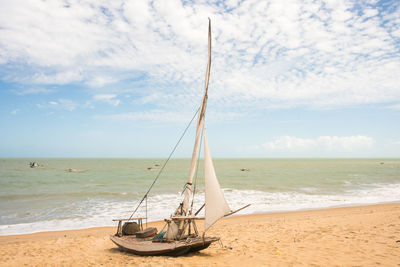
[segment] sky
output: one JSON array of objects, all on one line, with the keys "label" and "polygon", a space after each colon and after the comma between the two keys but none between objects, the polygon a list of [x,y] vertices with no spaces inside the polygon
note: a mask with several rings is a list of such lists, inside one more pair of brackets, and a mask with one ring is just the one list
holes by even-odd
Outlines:
[{"label": "sky", "polygon": [[[84,0],[0,0],[0,157],[128,157],[132,158],[167,157],[200,104],[207,61],[207,44],[208,16],[212,23],[212,60],[206,120],[207,132],[212,155],[219,158],[280,157],[400,157],[400,2],[367,0],[358,1],[324,0],[217,1],[141,0],[88,1]],[[192,126],[175,153],[174,157],[190,157],[194,141],[194,130]]]}]

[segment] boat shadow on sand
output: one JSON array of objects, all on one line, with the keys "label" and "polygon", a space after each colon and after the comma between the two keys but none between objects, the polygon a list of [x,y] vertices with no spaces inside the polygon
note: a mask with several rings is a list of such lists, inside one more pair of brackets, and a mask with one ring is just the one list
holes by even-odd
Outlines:
[{"label": "boat shadow on sand", "polygon": [[206,258],[210,257],[214,257],[213,256],[207,253],[199,251],[195,252],[190,252],[186,254],[182,255],[172,256],[174,255],[168,255],[148,256],[142,256],[133,254],[127,251],[121,250],[120,248],[114,247],[107,250],[112,254],[122,254],[131,257],[143,258],[144,257],[154,257],[159,258],[163,257],[168,258],[172,257],[175,258],[179,257],[180,258],[189,258],[194,256]]}]

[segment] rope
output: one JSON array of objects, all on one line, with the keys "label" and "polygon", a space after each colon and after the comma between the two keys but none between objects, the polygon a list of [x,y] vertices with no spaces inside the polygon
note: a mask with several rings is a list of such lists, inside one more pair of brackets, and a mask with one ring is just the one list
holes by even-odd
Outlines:
[{"label": "rope", "polygon": [[136,208],[131,215],[128,220],[129,221],[131,220],[133,216],[139,208],[140,206],[147,197],[151,190],[154,185],[158,179],[160,175],[164,169],[166,165],[172,156],[183,137],[186,133],[189,127],[193,121],[200,109],[200,107],[199,107],[187,126],[176,144],[171,152],[169,156],[158,173],[156,177],[152,183],[148,190],[143,197]]}]

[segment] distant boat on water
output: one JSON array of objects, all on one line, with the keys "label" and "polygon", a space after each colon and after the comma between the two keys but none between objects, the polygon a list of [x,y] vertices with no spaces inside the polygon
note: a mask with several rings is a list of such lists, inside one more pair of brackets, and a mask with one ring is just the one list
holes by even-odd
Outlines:
[{"label": "distant boat on water", "polygon": [[82,173],[87,171],[88,170],[75,169],[71,168],[66,170],[67,172],[76,173]]},{"label": "distant boat on water", "polygon": [[36,162],[30,162],[29,165],[31,168],[38,168],[42,166]]}]

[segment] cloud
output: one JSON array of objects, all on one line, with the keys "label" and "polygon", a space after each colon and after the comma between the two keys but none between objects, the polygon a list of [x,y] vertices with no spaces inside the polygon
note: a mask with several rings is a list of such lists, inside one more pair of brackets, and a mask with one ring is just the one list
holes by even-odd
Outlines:
[{"label": "cloud", "polygon": [[82,83],[94,88],[117,85],[125,83],[132,87],[132,91],[144,98],[159,94],[160,98],[152,98],[153,104],[161,108],[167,99],[175,97],[175,105],[187,105],[202,89],[207,51],[207,17],[211,17],[213,24],[213,58],[209,97],[223,108],[237,107],[244,110],[253,109],[302,107],[327,108],[371,104],[386,104],[400,101],[400,93],[398,89],[400,68],[400,3],[393,1],[382,5],[378,2],[276,0],[265,2],[252,0],[223,2],[219,3],[178,1],[120,1],[98,2],[73,0],[66,2],[61,0],[30,2],[18,0],[5,3],[0,11],[0,57],[1,79],[38,85]]},{"label": "cloud", "polygon": [[15,109],[11,111],[10,114],[12,115],[16,115],[20,110],[21,109]]},{"label": "cloud", "polygon": [[70,111],[71,111],[75,110],[78,105],[76,102],[68,99],[59,99],[58,101],[58,105],[63,109]]},{"label": "cloud", "polygon": [[94,76],[87,79],[86,83],[90,86],[95,88],[99,88],[109,84],[112,84],[118,81],[119,80],[114,77],[105,76],[103,73],[101,76]]},{"label": "cloud", "polygon": [[42,84],[56,84],[61,85],[82,81],[83,77],[81,72],[74,70],[64,70],[56,71],[52,70],[50,71],[46,71],[44,74],[43,72],[37,73],[32,76],[31,80],[33,83]]},{"label": "cloud", "polygon": [[400,110],[400,102],[399,104],[395,104],[387,106],[387,108],[395,110]]},{"label": "cloud", "polygon": [[177,122],[188,121],[188,117],[184,113],[170,112],[166,112],[162,110],[150,110],[152,111],[132,112],[115,114],[107,115],[99,115],[94,118],[116,121],[135,121],[139,120],[144,121],[169,122]]},{"label": "cloud", "polygon": [[51,109],[55,109],[71,111],[75,110],[79,105],[75,101],[68,99],[59,99],[57,100],[55,102],[55,100],[47,102],[47,103],[36,104],[36,107],[42,109],[46,109],[50,108]]},{"label": "cloud", "polygon": [[113,94],[97,94],[99,95],[94,95],[93,98],[96,101],[107,103],[114,106],[118,106],[120,104],[120,100],[119,99],[115,99],[117,95]]},{"label": "cloud", "polygon": [[32,87],[34,88],[25,88],[17,90],[13,90],[14,93],[18,95],[23,95],[40,94],[46,94],[54,92],[55,91],[45,88],[38,88]]},{"label": "cloud", "polygon": [[[178,110],[167,111],[159,109],[153,109],[153,110],[134,112],[121,113],[104,115],[98,115],[94,117],[97,119],[117,121],[143,121],[165,123],[177,122],[182,123],[188,123],[194,115],[194,113],[178,111]],[[208,123],[215,123],[215,122],[232,120],[236,118],[244,116],[244,113],[232,112],[224,112],[222,113],[218,112],[212,111],[208,113],[206,119]]]},{"label": "cloud", "polygon": [[372,147],[374,142],[373,138],[366,136],[362,136],[322,136],[312,139],[301,138],[290,136],[283,136],[276,139],[272,141],[267,142],[258,147],[262,149],[262,150],[269,151],[301,152],[315,151],[332,152],[351,152],[367,150]]}]

